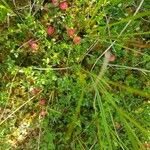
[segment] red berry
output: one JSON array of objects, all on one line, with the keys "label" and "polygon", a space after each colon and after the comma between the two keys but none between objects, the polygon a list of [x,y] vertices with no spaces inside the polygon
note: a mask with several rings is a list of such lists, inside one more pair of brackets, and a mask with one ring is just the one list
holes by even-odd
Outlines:
[{"label": "red berry", "polygon": [[49,26],[47,30],[47,34],[50,36],[54,34],[55,30],[56,29],[52,26]]},{"label": "red berry", "polygon": [[68,29],[67,30],[67,34],[71,37],[73,37],[75,33],[75,29],[70,28]]},{"label": "red berry", "polygon": [[35,95],[39,93],[41,90],[40,88],[31,88],[30,90],[31,94]]},{"label": "red berry", "polygon": [[29,44],[30,48],[34,51],[32,52],[36,52],[39,48],[38,44],[34,41],[30,41]]},{"label": "red berry", "polygon": [[61,10],[66,10],[68,8],[68,4],[65,0],[63,3],[62,1],[59,5],[59,6]]},{"label": "red berry", "polygon": [[116,57],[116,56],[109,51],[108,50],[105,54],[105,56],[108,60],[108,61],[112,62],[115,61]]},{"label": "red berry", "polygon": [[39,104],[42,105],[46,105],[46,99],[40,99]]},{"label": "red berry", "polygon": [[41,117],[45,117],[47,113],[45,110],[41,110],[40,115]]},{"label": "red berry", "polygon": [[51,1],[54,6],[58,6],[58,0],[51,0]]},{"label": "red berry", "polygon": [[77,36],[75,36],[73,40],[74,44],[80,44],[81,42],[81,37]]},{"label": "red berry", "polygon": [[109,58],[110,63],[111,62],[115,61],[116,58],[115,55],[111,54]]},{"label": "red berry", "polygon": [[32,43],[31,46],[32,49],[37,50],[39,48],[37,44],[36,43]]}]

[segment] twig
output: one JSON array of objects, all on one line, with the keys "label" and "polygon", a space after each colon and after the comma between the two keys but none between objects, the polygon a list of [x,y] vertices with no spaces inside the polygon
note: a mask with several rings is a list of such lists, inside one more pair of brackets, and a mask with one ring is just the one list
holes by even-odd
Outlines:
[{"label": "twig", "polygon": [[137,70],[142,72],[145,73],[145,72],[150,73],[150,70],[142,69],[143,68],[132,67],[120,65],[114,64],[108,64],[108,66],[118,67],[118,68],[122,69],[126,69]]},{"label": "twig", "polygon": [[30,2],[30,15],[31,13],[33,8],[36,2],[36,0],[34,0],[33,5],[31,0]]},{"label": "twig", "polygon": [[97,137],[93,144],[90,148],[89,150],[92,150],[97,142]]},{"label": "twig", "polygon": [[73,68],[71,67],[59,68],[49,68],[51,67],[47,68],[39,68],[35,67],[32,69],[44,71],[47,70],[57,70],[55,71],[60,70],[65,70]]}]

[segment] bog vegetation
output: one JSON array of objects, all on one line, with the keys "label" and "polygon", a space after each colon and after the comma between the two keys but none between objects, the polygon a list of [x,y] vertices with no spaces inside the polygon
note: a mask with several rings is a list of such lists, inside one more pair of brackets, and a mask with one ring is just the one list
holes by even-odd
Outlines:
[{"label": "bog vegetation", "polygon": [[150,4],[149,0],[58,0],[0,0],[0,150],[146,150],[150,148],[150,29]]}]

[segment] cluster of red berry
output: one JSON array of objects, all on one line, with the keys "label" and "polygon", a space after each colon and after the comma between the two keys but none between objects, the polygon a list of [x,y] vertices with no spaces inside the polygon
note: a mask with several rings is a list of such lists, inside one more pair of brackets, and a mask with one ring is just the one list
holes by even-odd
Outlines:
[{"label": "cluster of red berry", "polygon": [[[81,43],[81,37],[76,34],[75,35],[76,30],[72,28],[67,28],[66,31],[67,29],[67,33],[69,37],[73,39],[73,43],[76,44],[76,45]],[[64,11],[68,9],[69,7],[69,5],[67,1],[64,1],[59,3],[58,0],[51,0],[51,2],[54,6],[58,6],[60,9]],[[37,42],[32,40],[32,41],[29,42],[29,45],[32,50],[32,52],[37,52],[37,51],[39,48],[39,46]],[[51,25],[47,27],[47,31],[46,31],[48,36],[53,36],[56,30],[54,26]]]},{"label": "cluster of red berry", "polygon": [[[41,106],[45,106],[46,104],[46,99],[42,98],[39,100],[39,105]],[[42,109],[40,112],[40,117],[45,117],[47,113],[45,109]]]},{"label": "cluster of red berry", "polygon": [[[72,38],[73,38],[74,45],[75,44],[80,44],[81,40],[81,37],[76,35],[75,33],[75,29],[72,28],[68,28],[67,31],[68,36]],[[55,6],[59,6],[60,9],[64,11],[68,9],[69,7],[68,2],[66,1],[60,2],[59,4],[58,0],[51,0],[52,4]],[[55,30],[56,29],[52,26],[49,26],[47,30],[47,34],[50,36],[54,34]]]},{"label": "cluster of red berry", "polygon": [[[39,105],[42,106],[41,108],[42,108],[40,111],[39,117],[40,116],[41,117],[45,117],[47,113],[44,107],[43,109],[43,106],[45,107],[47,102],[45,98],[41,98],[39,101]],[[41,89],[42,88],[38,88],[34,87],[36,88],[31,88],[30,92],[32,95],[36,95],[40,93]]]},{"label": "cluster of red berry", "polygon": [[[81,40],[81,37],[76,35],[75,33],[75,29],[71,28],[68,28],[67,31],[68,36],[71,38],[73,38],[74,45],[75,44],[80,44]],[[49,26],[47,30],[47,34],[50,36],[52,36],[54,34],[55,30],[56,29],[52,26]]]}]

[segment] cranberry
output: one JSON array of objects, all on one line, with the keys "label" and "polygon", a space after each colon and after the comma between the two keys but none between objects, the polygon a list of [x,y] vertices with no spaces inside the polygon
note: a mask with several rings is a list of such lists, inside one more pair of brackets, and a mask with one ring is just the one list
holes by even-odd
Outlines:
[{"label": "cranberry", "polygon": [[58,6],[58,0],[51,0],[51,1],[54,6]]},{"label": "cranberry", "polygon": [[47,113],[45,110],[41,110],[40,115],[41,117],[45,117]]},{"label": "cranberry", "polygon": [[68,4],[65,0],[63,3],[62,1],[59,5],[59,6],[61,10],[66,10],[68,8]]},{"label": "cranberry", "polygon": [[73,38],[74,45],[75,44],[80,44],[81,42],[81,37],[77,36]]},{"label": "cranberry", "polygon": [[44,98],[40,99],[39,104],[42,105],[46,105],[46,99],[42,99]]},{"label": "cranberry", "polygon": [[38,44],[34,41],[30,41],[29,44],[30,48],[34,51],[32,52],[36,52],[39,48]]},{"label": "cranberry", "polygon": [[52,26],[49,26],[47,30],[47,34],[50,36],[54,34],[55,30],[56,29]]},{"label": "cranberry", "polygon": [[108,61],[112,62],[115,61],[116,57],[116,56],[109,51],[108,50],[105,54],[105,56],[108,60]]},{"label": "cranberry", "polygon": [[70,28],[68,29],[67,30],[67,34],[71,37],[73,37],[75,33],[75,29]]},{"label": "cranberry", "polygon": [[39,93],[41,90],[40,88],[31,88],[30,90],[31,94],[35,95]]},{"label": "cranberry", "polygon": [[111,54],[108,60],[111,62],[115,61],[116,58],[115,55]]}]

